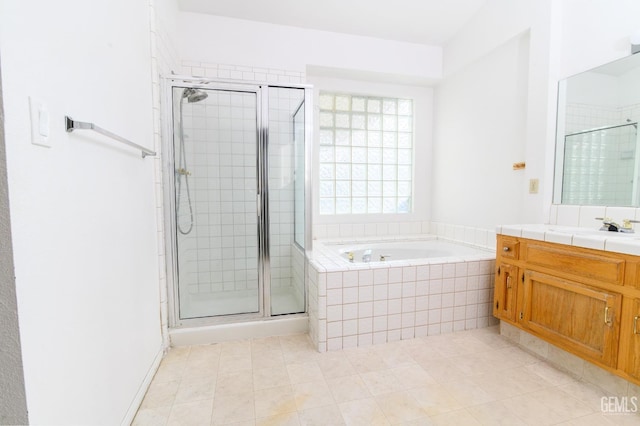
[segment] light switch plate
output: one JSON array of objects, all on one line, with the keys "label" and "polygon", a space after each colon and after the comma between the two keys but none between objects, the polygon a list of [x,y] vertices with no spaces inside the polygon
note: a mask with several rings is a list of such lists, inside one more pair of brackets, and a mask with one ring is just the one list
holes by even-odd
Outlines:
[{"label": "light switch plate", "polygon": [[29,100],[31,129],[31,144],[46,147],[51,147],[49,134],[50,130],[50,122],[48,110],[44,102],[34,97],[29,96]]},{"label": "light switch plate", "polygon": [[539,179],[530,179],[529,182],[529,193],[532,194],[537,194],[539,190]]}]

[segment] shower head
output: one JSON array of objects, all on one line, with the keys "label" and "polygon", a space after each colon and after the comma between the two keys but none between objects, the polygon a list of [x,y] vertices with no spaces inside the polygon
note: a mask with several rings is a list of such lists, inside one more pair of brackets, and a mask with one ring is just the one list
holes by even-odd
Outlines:
[{"label": "shower head", "polygon": [[208,94],[201,90],[197,89],[189,88],[185,88],[182,95],[183,100],[185,97],[189,103],[193,103],[201,101],[207,98]]}]

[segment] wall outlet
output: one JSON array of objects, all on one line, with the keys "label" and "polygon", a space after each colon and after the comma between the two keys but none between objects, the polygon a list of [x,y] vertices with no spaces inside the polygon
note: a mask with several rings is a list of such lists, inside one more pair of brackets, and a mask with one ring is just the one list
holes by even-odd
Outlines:
[{"label": "wall outlet", "polygon": [[530,179],[529,182],[529,193],[532,194],[537,194],[539,190],[539,179]]}]

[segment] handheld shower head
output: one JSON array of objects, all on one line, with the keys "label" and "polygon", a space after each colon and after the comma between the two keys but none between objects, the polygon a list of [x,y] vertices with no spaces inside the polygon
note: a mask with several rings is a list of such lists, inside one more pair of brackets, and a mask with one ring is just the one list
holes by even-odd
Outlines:
[{"label": "handheld shower head", "polygon": [[183,100],[185,97],[189,103],[193,103],[201,101],[207,98],[208,94],[201,90],[197,89],[189,88],[185,88],[182,95]]}]

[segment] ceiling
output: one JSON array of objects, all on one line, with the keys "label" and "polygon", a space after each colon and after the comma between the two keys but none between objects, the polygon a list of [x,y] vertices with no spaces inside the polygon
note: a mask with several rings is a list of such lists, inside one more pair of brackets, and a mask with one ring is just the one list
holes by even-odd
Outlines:
[{"label": "ceiling", "polygon": [[486,0],[247,0],[178,0],[180,10],[276,24],[408,42],[432,45],[442,45],[460,30],[486,2]]}]

